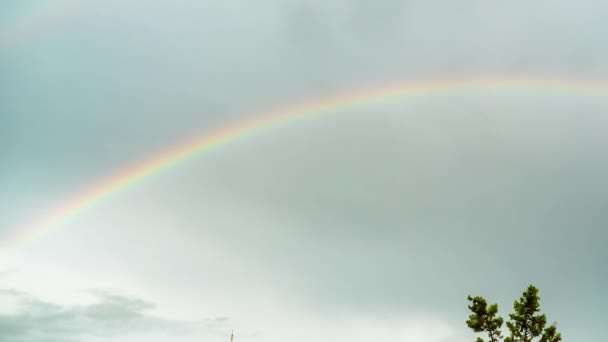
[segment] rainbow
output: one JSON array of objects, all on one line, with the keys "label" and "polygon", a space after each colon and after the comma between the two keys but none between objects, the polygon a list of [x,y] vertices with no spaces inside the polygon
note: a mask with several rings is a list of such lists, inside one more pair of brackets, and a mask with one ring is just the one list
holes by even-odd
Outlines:
[{"label": "rainbow", "polygon": [[22,248],[30,242],[35,241],[86,211],[91,210],[97,204],[179,165],[232,142],[238,142],[258,133],[301,121],[335,113],[342,113],[354,108],[384,102],[417,97],[444,94],[457,94],[474,91],[499,91],[510,90],[562,92],[596,96],[608,96],[608,84],[599,82],[550,78],[512,77],[436,80],[408,83],[400,83],[348,92],[274,110],[261,115],[253,115],[251,119],[244,120],[212,132],[204,132],[200,135],[166,150],[142,162],[126,168],[121,172],[100,181],[85,190],[65,203],[36,220],[14,230],[17,233],[0,243],[0,256],[4,256]]},{"label": "rainbow", "polygon": [[[480,90],[496,91],[509,90],[563,92],[596,96],[608,96],[608,83],[584,79],[576,79],[549,77],[528,77],[499,76],[495,77],[442,79],[392,84],[378,87],[367,88],[281,108],[258,115],[248,115],[254,119],[245,120],[212,132],[205,132],[139,163],[126,168],[121,172],[101,180],[53,210],[22,226],[16,227],[12,236],[0,241],[0,261],[4,261],[8,255],[23,248],[29,243],[37,240],[105,200],[179,165],[229,143],[245,139],[257,133],[305,119],[340,112],[345,112],[352,108],[394,100],[445,93],[459,93]],[[24,5],[19,11],[0,26],[0,50],[47,27],[82,13],[95,6],[108,6],[109,2],[118,5],[124,5],[124,1],[112,1],[108,0],[91,2],[83,0],[57,0],[35,2],[28,6]]]}]

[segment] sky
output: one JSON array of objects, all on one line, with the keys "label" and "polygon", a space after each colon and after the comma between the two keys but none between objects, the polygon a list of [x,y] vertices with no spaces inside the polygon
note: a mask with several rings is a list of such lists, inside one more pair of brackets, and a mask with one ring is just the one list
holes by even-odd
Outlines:
[{"label": "sky", "polygon": [[[107,199],[44,236],[0,257],[0,342],[227,341],[233,328],[236,341],[441,342],[473,341],[476,337],[467,327],[467,295],[483,295],[507,316],[514,302],[530,283],[540,288],[541,307],[567,341],[600,342],[607,319],[607,242],[608,164],[608,98],[582,93],[508,89],[437,94],[382,102],[273,128],[232,142],[160,174]],[[0,3],[0,244],[34,220],[105,178],[196,136],[202,136],[283,105],[308,101],[374,85],[461,76],[510,75],[608,80],[608,48],[604,42],[608,6],[602,1],[488,1],[242,0],[116,1],[29,0]]]}]

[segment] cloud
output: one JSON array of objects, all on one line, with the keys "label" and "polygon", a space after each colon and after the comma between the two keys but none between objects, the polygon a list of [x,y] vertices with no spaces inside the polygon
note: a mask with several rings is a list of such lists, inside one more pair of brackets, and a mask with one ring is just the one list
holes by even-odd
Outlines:
[{"label": "cloud", "polygon": [[12,269],[8,269],[6,270],[0,270],[0,278],[9,276],[17,272],[17,271]]},{"label": "cloud", "polygon": [[228,319],[224,317],[211,318],[194,321],[178,321],[159,317],[149,313],[156,305],[138,298],[125,296],[103,291],[94,291],[90,293],[97,299],[92,303],[84,305],[74,305],[66,306],[45,301],[23,292],[12,289],[0,289],[0,299],[4,304],[7,300],[16,300],[17,308],[13,313],[0,315],[0,340],[4,341],[29,342],[38,341],[67,342],[94,339],[111,339],[133,335],[153,333],[174,336],[188,336],[198,329],[205,328],[212,330],[216,327],[223,325]]}]

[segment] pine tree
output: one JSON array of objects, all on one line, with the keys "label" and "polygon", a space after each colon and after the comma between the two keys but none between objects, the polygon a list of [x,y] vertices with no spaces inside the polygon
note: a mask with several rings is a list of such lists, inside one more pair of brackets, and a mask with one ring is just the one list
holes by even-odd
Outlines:
[{"label": "pine tree", "polygon": [[513,305],[515,312],[509,315],[511,320],[506,324],[511,334],[509,337],[505,338],[505,342],[532,342],[536,337],[541,336],[541,341],[557,342],[561,341],[561,334],[557,333],[555,325],[545,328],[547,320],[545,314],[539,314],[540,298],[538,294],[538,289],[531,284],[518,301],[515,301]]},{"label": "pine tree", "polygon": [[[557,332],[556,324],[546,327],[547,320],[546,315],[540,313],[540,298],[538,294],[538,289],[532,285],[530,285],[519,300],[514,302],[513,308],[515,312],[509,315],[510,319],[506,324],[511,336],[505,337],[504,342],[534,342],[536,337],[540,337],[539,342],[562,342],[561,334]],[[486,300],[480,296],[473,297],[468,295],[468,299],[472,304],[468,306],[472,313],[466,323],[473,331],[478,333],[482,332],[488,334],[489,342],[499,342],[502,338],[501,328],[504,320],[498,316],[498,304],[493,304],[488,306]],[[477,338],[476,342],[486,342],[481,338]]]},{"label": "pine tree", "polygon": [[[476,332],[484,332],[488,334],[489,342],[499,342],[502,338],[500,329],[503,323],[503,318],[497,316],[498,310],[498,304],[493,304],[488,307],[486,300],[483,297],[479,296],[474,297],[468,296],[468,300],[473,303],[468,307],[473,313],[469,316],[469,320],[466,322],[469,328]],[[480,336],[475,342],[485,342]]]}]

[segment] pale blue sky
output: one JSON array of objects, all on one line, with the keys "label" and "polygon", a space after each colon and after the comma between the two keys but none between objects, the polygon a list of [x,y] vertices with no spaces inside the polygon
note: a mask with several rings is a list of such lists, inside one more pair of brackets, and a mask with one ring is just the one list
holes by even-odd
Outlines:
[{"label": "pale blue sky", "polygon": [[[425,97],[364,107],[266,132],[231,144],[150,180],[90,210],[0,264],[0,339],[24,342],[184,341],[226,341],[231,327],[237,330],[238,341],[386,341],[449,342],[474,340],[465,325],[467,294],[481,294],[498,303],[505,317],[514,301],[530,282],[537,285],[550,322],[556,321],[566,341],[601,342],[605,322],[608,253],[605,249],[608,159],[608,98],[569,93],[503,91]],[[0,239],[7,239],[18,227],[101,179],[194,135],[249,117],[263,109],[389,81],[418,79],[450,73],[477,75],[517,73],[600,79],[608,71],[606,37],[608,8],[602,1],[467,1],[455,3],[440,1],[255,1],[95,1],[77,8],[75,1],[3,2],[0,12],[26,17],[42,3],[54,14],[70,9],[72,14],[0,44]],[[0,32],[13,32],[15,20],[0,15]]]}]

